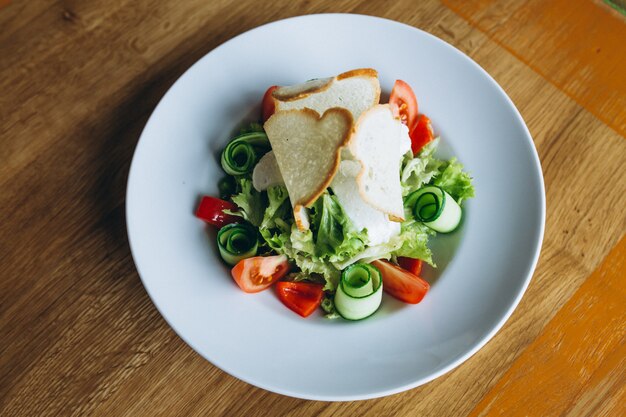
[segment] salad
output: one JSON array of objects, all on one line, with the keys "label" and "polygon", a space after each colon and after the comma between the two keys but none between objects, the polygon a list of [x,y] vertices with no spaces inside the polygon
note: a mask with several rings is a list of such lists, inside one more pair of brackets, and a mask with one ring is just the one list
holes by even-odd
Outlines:
[{"label": "salad", "polygon": [[274,287],[279,300],[305,318],[321,307],[328,318],[363,319],[375,313],[381,304],[383,291],[406,303],[418,304],[428,292],[429,284],[420,277],[423,262],[435,267],[428,241],[434,234],[453,232],[461,222],[463,201],[475,195],[471,177],[456,159],[442,160],[434,156],[438,143],[428,116],[419,113],[416,97],[410,86],[400,79],[395,82],[388,103],[380,104],[380,82],[374,69],[356,69],[333,77],[316,79],[292,86],[271,86],[263,96],[262,121],[245,127],[222,149],[221,164],[226,175],[218,182],[220,197],[203,196],[196,212],[197,217],[218,228],[217,243],[222,260],[232,267],[231,276],[243,292],[254,293]]}]

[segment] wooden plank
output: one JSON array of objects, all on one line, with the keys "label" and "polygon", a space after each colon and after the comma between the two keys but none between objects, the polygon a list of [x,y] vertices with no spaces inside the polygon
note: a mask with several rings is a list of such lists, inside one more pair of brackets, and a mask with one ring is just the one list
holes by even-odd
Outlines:
[{"label": "wooden plank", "polygon": [[468,1],[444,0],[445,4],[482,31],[559,88],[609,126],[626,137],[626,47],[626,18],[599,1],[576,1],[561,0],[545,1],[541,0],[521,1],[472,0]]},{"label": "wooden plank", "polygon": [[[623,399],[626,380],[626,273],[626,238],[623,238],[594,273],[589,277],[572,298],[568,301],[535,341],[530,345],[501,379],[474,409],[470,416],[503,415],[511,416],[588,415],[620,416],[626,414],[626,401],[610,401],[619,390]],[[605,405],[601,414],[597,411]]]},{"label": "wooden plank", "polygon": [[13,2],[10,0],[0,0],[0,29],[0,46],[15,33],[19,30],[24,28],[33,22],[36,17],[40,15],[46,10],[58,4],[58,0],[41,0]]},{"label": "wooden plank", "polygon": [[[622,137],[519,58],[517,54],[438,2],[328,1],[288,1],[266,8],[255,7],[251,0],[206,2],[94,1],[37,1],[19,3],[20,18],[2,20],[19,5],[15,2],[0,11],[0,208],[3,214],[0,235],[0,263],[0,415],[268,415],[466,415],[497,384],[506,382],[508,369],[541,332],[618,241],[626,225],[626,213],[612,208],[626,205],[625,178],[619,173],[626,162],[626,144]],[[460,368],[423,387],[387,398],[355,403],[326,403],[297,400],[260,390],[225,374],[197,355],[174,334],[151,304],[137,276],[126,242],[123,208],[126,177],[135,142],[150,112],[167,88],[192,63],[214,47],[242,31],[273,20],[301,13],[340,11],[380,15],[425,29],[461,48],[491,73],[512,97],[528,124],[541,155],[548,194],[548,219],[545,246],[535,278],[516,312],[495,339]],[[610,366],[605,374],[596,369],[597,380],[589,378],[579,398],[581,405],[603,395],[603,375],[611,375]],[[616,411],[620,393],[609,392],[598,413]],[[578,179],[572,182],[572,166]],[[608,197],[596,200],[597,192]]]}]

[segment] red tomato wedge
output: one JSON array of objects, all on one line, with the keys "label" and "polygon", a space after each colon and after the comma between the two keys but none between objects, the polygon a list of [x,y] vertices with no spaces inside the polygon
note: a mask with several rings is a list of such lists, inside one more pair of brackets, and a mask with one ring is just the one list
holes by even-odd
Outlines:
[{"label": "red tomato wedge", "polygon": [[422,268],[422,261],[418,259],[411,258],[405,257],[397,257],[397,261],[400,267],[417,276],[419,276],[421,272]]},{"label": "red tomato wedge", "polygon": [[278,282],[276,286],[278,297],[284,305],[301,316],[306,318],[310,315],[320,306],[323,296],[323,285],[319,284],[302,282]]},{"label": "red tomato wedge", "polygon": [[235,216],[222,212],[226,209],[234,211],[238,210],[238,207],[234,204],[230,202],[222,200],[218,198],[207,196],[203,196],[199,205],[196,211],[195,216],[204,221],[219,228],[220,228],[228,224],[240,222],[243,218]]},{"label": "red tomato wedge", "polygon": [[422,148],[434,139],[434,133],[430,119],[423,114],[419,116],[415,129],[410,133],[411,141],[411,148],[414,155],[420,152]]},{"label": "red tomato wedge", "polygon": [[418,118],[418,106],[415,94],[410,86],[405,82],[401,80],[396,80],[390,95],[389,102],[391,104],[397,106],[401,121],[408,127],[409,132],[413,132],[417,124]]},{"label": "red tomato wedge", "polygon": [[260,256],[244,259],[237,263],[231,270],[231,274],[236,283],[244,292],[251,293],[259,292],[267,288],[277,281],[285,276],[289,271],[290,267],[286,255],[279,255],[264,257]]},{"label": "red tomato wedge", "polygon": [[274,100],[272,96],[273,91],[279,87],[277,86],[272,86],[268,88],[263,97],[262,106],[262,114],[263,122],[267,121],[273,114],[275,110]]},{"label": "red tomato wedge", "polygon": [[377,260],[371,263],[380,270],[383,278],[383,290],[397,299],[406,303],[415,304],[419,303],[424,298],[430,287],[427,282],[415,275],[397,266],[386,261]]}]

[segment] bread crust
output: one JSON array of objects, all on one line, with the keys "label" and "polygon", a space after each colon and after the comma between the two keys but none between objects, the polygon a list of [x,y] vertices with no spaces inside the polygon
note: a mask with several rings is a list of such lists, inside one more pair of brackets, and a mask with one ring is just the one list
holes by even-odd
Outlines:
[{"label": "bread crust", "polygon": [[353,69],[338,75],[335,80],[340,80],[352,77],[362,77],[369,78],[370,82],[374,84],[376,92],[374,100],[372,102],[370,107],[379,104],[381,91],[380,84],[379,82],[374,83],[374,79],[378,81],[378,73],[376,69],[370,68],[362,68],[358,69]]},{"label": "bread crust", "polygon": [[310,226],[308,215],[304,206],[300,205],[296,205],[293,209],[294,218],[297,229],[301,231],[305,231],[309,230]]},{"label": "bread crust", "polygon": [[373,80],[378,80],[378,73],[375,69],[369,68],[360,68],[344,72],[334,77],[329,78],[327,82],[323,85],[318,87],[313,86],[310,88],[293,95],[280,95],[280,88],[276,89],[272,94],[272,98],[276,109],[280,111],[280,102],[290,102],[306,98],[313,94],[319,93],[324,91],[331,87],[334,82],[353,77],[363,77],[368,79],[374,85],[376,92],[375,97],[371,104],[373,106],[379,103],[381,91],[380,84]]},{"label": "bread crust", "polygon": [[355,69],[344,72],[334,77],[339,80],[356,76],[362,76],[367,77],[378,78],[378,73],[375,69],[371,68],[358,68],[360,69]]},{"label": "bread crust", "polygon": [[272,96],[275,105],[281,101],[285,102],[294,101],[305,98],[315,93],[323,92],[328,89],[332,85],[336,78],[329,78],[325,84],[317,86],[313,85],[309,88],[298,92],[296,94],[290,95],[289,94],[283,95],[280,93],[281,87],[278,88],[272,92]]}]

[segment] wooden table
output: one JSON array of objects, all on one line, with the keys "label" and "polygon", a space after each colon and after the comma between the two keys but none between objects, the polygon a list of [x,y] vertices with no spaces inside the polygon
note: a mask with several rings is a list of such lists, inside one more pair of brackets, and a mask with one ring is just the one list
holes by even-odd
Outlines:
[{"label": "wooden table", "polygon": [[[351,0],[295,1],[264,7],[254,1],[40,0],[0,0],[0,291],[0,416],[78,415],[129,416],[181,415],[398,415],[617,416],[626,414],[626,150],[626,18],[599,0],[499,1],[485,0],[432,2]],[[379,15],[424,29],[461,49],[493,75],[515,102],[531,130],[542,162],[547,190],[547,224],[542,254],[533,280],[523,300],[503,329],[477,354],[454,371],[422,387],[382,399],[349,403],[312,402],[285,397],[250,386],[220,371],[191,350],[164,322],[146,295],[132,261],[125,232],[124,195],[129,163],[140,132],[160,97],[192,63],[224,41],[261,24],[294,15],[333,11]]]}]

